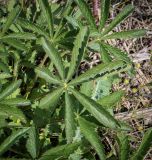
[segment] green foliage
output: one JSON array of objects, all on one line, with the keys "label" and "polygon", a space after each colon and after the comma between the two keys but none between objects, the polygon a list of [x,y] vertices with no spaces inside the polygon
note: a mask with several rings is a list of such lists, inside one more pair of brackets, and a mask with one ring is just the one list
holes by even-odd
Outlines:
[{"label": "green foliage", "polygon": [[8,85],[5,89],[1,91],[0,96],[0,102],[3,98],[4,99],[8,96],[12,94],[18,87],[19,89],[19,87],[21,84],[21,80],[17,80],[19,81],[15,81]]},{"label": "green foliage", "polygon": [[117,139],[119,146],[119,150],[120,154],[119,152],[119,158],[120,160],[124,160],[129,159],[129,147],[130,149],[129,142],[129,138],[127,134],[123,132],[121,132],[117,134]]},{"label": "green foliage", "polygon": [[131,158],[131,160],[143,160],[145,156],[149,150],[152,145],[152,129],[151,128],[149,129],[148,130],[145,134],[139,147],[136,152],[135,152]]},{"label": "green foliage", "polygon": [[[62,4],[54,3],[50,3],[44,0],[39,0],[29,5],[23,1],[15,1],[11,0],[6,8],[2,9],[0,34],[0,138],[1,142],[0,147],[0,159],[6,158],[15,159],[37,159],[41,160],[72,159],[95,159],[96,152],[100,159],[106,159],[107,155],[104,151],[104,146],[99,139],[103,136],[98,134],[98,128],[106,132],[109,130],[115,132],[120,132],[131,129],[122,122],[115,119],[112,113],[114,108],[124,95],[122,91],[111,93],[111,86],[118,80],[120,80],[119,73],[132,70],[132,63],[126,53],[115,47],[108,44],[103,41],[112,38],[117,39],[124,38],[137,38],[145,34],[145,30],[132,30],[109,34],[110,31],[121,22],[133,11],[134,7],[131,5],[126,6],[107,27],[107,22],[109,14],[110,1],[103,0],[101,4],[101,17],[99,26],[96,25],[94,16],[92,14],[87,1],[82,0],[68,1]],[[88,58],[87,53],[91,50],[101,53],[101,64],[93,67],[82,73],[81,69],[81,63]],[[120,153],[120,159],[127,159],[129,150],[128,145],[128,138],[126,134],[118,137],[120,141],[119,145]],[[145,155],[150,146],[151,132],[149,131],[145,136],[141,145],[133,157],[134,160],[137,157],[141,157],[140,151]],[[95,150],[92,155],[92,148]]]},{"label": "green foliage", "polygon": [[117,128],[119,127],[119,123],[107,112],[104,108],[91,99],[75,90],[71,89],[71,90],[74,95],[79,101],[93,116],[102,124],[107,127],[116,129]]},{"label": "green foliage", "polygon": [[76,38],[74,43],[74,47],[72,51],[72,55],[69,69],[67,77],[67,82],[70,78],[71,80],[71,78],[75,72],[75,71],[78,67],[83,57],[84,50],[87,42],[88,40],[89,35],[88,30],[85,26],[84,28],[81,28]]},{"label": "green foliage", "polygon": [[109,25],[102,33],[102,35],[104,35],[108,33],[116,26],[129,15],[129,14],[133,12],[134,8],[132,5],[127,5],[126,7],[122,9],[122,10]]},{"label": "green foliage", "polygon": [[37,158],[39,153],[39,146],[40,144],[38,134],[38,130],[34,124],[29,130],[28,133],[28,137],[26,145],[27,150],[30,154],[33,159]]},{"label": "green foliage", "polygon": [[48,33],[46,32],[41,28],[37,25],[22,18],[18,18],[17,20],[17,24],[26,29],[29,30],[34,31],[32,32],[36,33],[40,35],[43,35],[45,37],[49,37]]},{"label": "green foliage", "polygon": [[54,91],[50,93],[49,93],[43,97],[40,101],[39,107],[43,109],[50,109],[49,113],[50,111],[52,113],[54,110],[57,102],[62,93],[63,89],[62,87],[58,89],[57,89]]},{"label": "green foliage", "polygon": [[7,37],[9,39],[10,38],[23,39],[28,40],[32,40],[36,39],[36,36],[34,34],[30,33],[22,32],[24,33],[12,33],[7,35],[1,38],[5,40],[6,39],[7,41]]},{"label": "green foliage", "polygon": [[102,98],[98,99],[98,101],[97,102],[103,106],[108,107],[108,108],[111,107],[115,106],[121,99],[124,95],[124,92],[122,91],[118,91],[116,92],[115,92],[107,96],[105,96]]},{"label": "green foliage", "polygon": [[44,0],[39,0],[39,3],[40,7],[42,10],[43,17],[46,19],[48,26],[48,28],[50,32],[51,38],[53,35],[54,30],[53,27],[54,29],[53,24],[53,20],[51,8],[49,5],[48,1]]},{"label": "green foliage", "polygon": [[56,67],[62,79],[64,79],[65,76],[64,67],[62,63],[61,58],[59,54],[55,48],[53,44],[54,43],[51,43],[47,40],[43,38],[42,37],[41,42],[43,47],[45,51],[50,58],[52,60]]},{"label": "green foliage", "polygon": [[107,35],[102,38],[103,40],[110,39],[124,39],[133,38],[137,38],[145,35],[146,34],[146,30],[142,29],[144,30],[139,29],[141,30],[136,30],[124,31],[116,33],[115,33],[108,35]]},{"label": "green foliage", "polygon": [[20,10],[20,7],[18,6],[12,10],[9,15],[6,21],[3,26],[1,35],[4,35],[5,31],[6,33],[7,31],[12,24],[15,20],[19,14]]},{"label": "green foliage", "polygon": [[74,108],[72,103],[72,99],[68,93],[69,92],[65,92],[65,131],[66,135],[67,143],[71,143],[73,140],[74,135],[75,137],[75,129],[76,131],[74,116]]},{"label": "green foliage", "polygon": [[111,62],[107,64],[108,63],[104,64],[99,64],[98,66],[94,67],[91,69],[87,71],[75,79],[70,82],[70,85],[76,85],[80,83],[86,82],[87,81],[92,80],[96,78],[106,76],[104,77],[109,76],[110,76],[118,73],[124,71],[124,69],[128,68],[127,67],[126,63],[125,63],[122,61],[113,61],[115,62]]},{"label": "green foliage", "polygon": [[46,79],[46,82],[54,84],[59,84],[62,82],[58,79],[55,79],[57,78],[53,76],[48,68],[46,68],[42,67],[44,68],[38,67],[35,69],[35,71],[38,77],[43,78],[45,81]]},{"label": "green foliage", "polygon": [[0,144],[0,155],[1,155],[6,151],[20,138],[30,129],[28,128],[23,128],[25,129],[20,129],[16,131],[15,131],[7,138]]},{"label": "green foliage", "polygon": [[26,118],[22,111],[16,107],[15,106],[11,107],[10,106],[1,104],[0,108],[1,110],[0,114],[3,118],[4,120],[9,118],[12,119],[18,120],[21,121],[26,122]]},{"label": "green foliage", "polygon": [[83,134],[84,134],[85,137],[91,144],[95,149],[97,152],[100,158],[101,159],[105,160],[106,158],[105,153],[104,155],[104,151],[103,147],[104,148],[100,141],[98,136],[96,132],[95,133],[95,128],[94,124],[91,124],[91,122],[89,122],[84,119],[80,117],[79,118],[79,124]]},{"label": "green foliage", "polygon": [[75,1],[78,5],[82,13],[87,20],[92,29],[96,31],[97,29],[97,27],[95,23],[95,20],[91,12],[91,10],[87,4],[84,0],[75,0]]},{"label": "green foliage", "polygon": [[63,145],[57,146],[59,147],[54,147],[54,148],[47,151],[43,153],[40,159],[41,160],[47,160],[61,158],[66,158],[72,153],[79,147],[81,143],[79,142],[75,142],[75,143]]},{"label": "green foliage", "polygon": [[114,59],[122,60],[126,62],[130,63],[130,60],[127,54],[127,53],[124,52],[117,48],[104,43],[102,43],[103,46],[107,51],[109,53],[113,56],[116,58]]},{"label": "green foliage", "polygon": [[23,51],[27,51],[28,50],[26,46],[18,40],[11,38],[3,38],[2,41],[7,44],[19,50]]},{"label": "green foliage", "polygon": [[109,11],[110,5],[111,0],[100,0],[101,4],[100,2],[101,5],[100,7],[101,9],[101,13],[100,24],[100,28],[102,31],[103,27],[104,27],[109,15]]},{"label": "green foliage", "polygon": [[103,45],[104,44],[100,44],[100,52],[99,53],[101,54],[101,58],[103,62],[103,63],[107,63],[111,61],[111,58],[109,54],[108,53],[108,52]]}]

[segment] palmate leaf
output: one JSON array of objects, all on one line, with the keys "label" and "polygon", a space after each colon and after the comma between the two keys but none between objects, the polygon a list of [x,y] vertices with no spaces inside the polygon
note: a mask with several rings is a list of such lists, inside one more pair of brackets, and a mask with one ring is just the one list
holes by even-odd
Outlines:
[{"label": "palmate leaf", "polygon": [[98,66],[94,67],[91,69],[90,69],[84,73],[82,74],[81,75],[70,82],[69,85],[76,85],[80,83],[82,83],[91,79],[94,79],[100,77],[106,76],[110,76],[114,74],[118,74],[118,73],[123,71],[128,68],[127,67],[127,66],[125,62],[121,61],[113,61],[115,62],[111,62],[107,64],[108,63],[104,64],[99,64]]},{"label": "palmate leaf", "polygon": [[9,150],[10,147],[19,139],[25,134],[27,133],[27,131],[31,128],[27,127],[29,128],[20,129],[16,131],[12,132],[13,133],[0,144],[0,155],[1,155],[8,150]]},{"label": "palmate leaf", "polygon": [[104,63],[108,63],[112,61],[112,59],[109,54],[107,50],[106,50],[102,44],[100,44],[100,51],[101,59],[103,62]]},{"label": "palmate leaf", "polygon": [[91,96],[92,94],[92,90],[93,92],[94,87],[91,87],[94,85],[94,81],[87,81],[89,82],[85,82],[81,84],[80,88],[80,92],[86,95],[87,96]]},{"label": "palmate leaf", "polygon": [[70,80],[73,74],[78,67],[78,66],[80,63],[82,59],[84,51],[85,51],[85,49],[89,36],[89,32],[87,27],[82,27],[84,28],[81,28],[74,42],[74,48],[73,48],[71,60],[69,69],[67,77],[67,81]]},{"label": "palmate leaf", "polygon": [[30,159],[22,158],[3,158],[0,160],[28,160]]},{"label": "palmate leaf", "polygon": [[20,86],[22,81],[20,80],[16,80],[18,81],[15,81],[9,84],[0,94],[0,102],[2,100],[13,93],[18,87],[19,89],[19,85]]},{"label": "palmate leaf", "polygon": [[10,99],[5,99],[2,101],[0,101],[0,104],[2,104],[10,106],[23,106],[21,107],[26,106],[28,106],[32,103],[30,101],[23,98],[14,98]]},{"label": "palmate leaf", "polygon": [[5,79],[12,77],[12,75],[7,73],[0,73],[0,80]]},{"label": "palmate leaf", "polygon": [[48,28],[50,32],[50,35],[53,36],[54,29],[53,24],[53,19],[52,15],[51,6],[50,7],[48,1],[44,0],[38,0],[39,4],[43,14],[44,18],[45,18],[48,25]]},{"label": "palmate leaf", "polygon": [[44,38],[41,38],[41,43],[45,51],[50,58],[54,64],[58,71],[60,76],[61,76],[61,77],[63,80],[65,76],[64,67],[60,56],[53,44],[53,43],[50,42]]},{"label": "palmate leaf", "polygon": [[129,142],[129,138],[127,134],[122,132],[119,132],[117,135],[117,139],[119,146],[119,159],[122,160],[128,160],[129,158],[129,147],[130,149]]},{"label": "palmate leaf", "polygon": [[[70,31],[64,30],[66,29],[62,26],[60,29],[58,34],[54,36],[53,40],[56,44],[57,42],[60,43],[62,45],[64,46],[62,47],[65,47],[64,44],[67,45],[69,44],[65,44],[68,42],[73,43],[73,42],[74,38],[74,37],[76,34],[76,30]],[[73,45],[72,43],[72,48],[73,46]]]},{"label": "palmate leaf", "polygon": [[74,29],[76,29],[80,28],[80,24],[79,26],[78,21],[71,16],[66,16],[66,19],[68,22],[69,23],[73,26]]},{"label": "palmate leaf", "polygon": [[133,131],[133,128],[127,123],[123,121],[120,121],[119,119],[120,129],[121,127],[120,131]]},{"label": "palmate leaf", "polygon": [[67,143],[71,143],[73,140],[73,136],[74,138],[76,128],[75,127],[75,123],[74,116],[75,118],[73,108],[73,104],[72,100],[70,96],[67,92],[66,90],[65,95],[65,131],[66,135]]},{"label": "palmate leaf", "polygon": [[126,52],[123,51],[116,47],[114,47],[108,44],[102,42],[103,47],[113,56],[114,56],[116,60],[122,60],[128,63],[131,63],[131,61]]},{"label": "palmate leaf", "polygon": [[26,29],[29,30],[34,31],[32,32],[39,34],[37,35],[42,35],[47,38],[49,39],[50,38],[47,32],[44,32],[46,31],[35,24],[26,20],[22,18],[18,18],[16,22],[17,24]]},{"label": "palmate leaf", "polygon": [[10,38],[5,38],[0,40],[3,40],[1,41],[9,45],[10,46],[11,46],[22,51],[26,51],[29,49],[24,45],[26,44],[24,44],[20,41],[16,39]]},{"label": "palmate leaf", "polygon": [[34,34],[26,32],[22,32],[18,33],[12,33],[2,37],[2,39],[3,39],[7,38],[5,39],[9,38],[13,39],[14,38],[19,39],[32,40],[36,39],[36,36]]},{"label": "palmate leaf", "polygon": [[18,6],[14,8],[10,13],[5,23],[2,28],[2,35],[4,35],[4,34],[9,28],[13,23],[19,14],[20,12],[20,7]]},{"label": "palmate leaf", "polygon": [[100,53],[101,49],[100,48],[100,43],[90,42],[88,43],[88,47],[92,52],[92,50],[96,52]]},{"label": "palmate leaf", "polygon": [[15,106],[11,107],[6,105],[2,105],[1,103],[0,108],[0,116],[2,116],[6,118],[15,118],[17,120],[18,119],[22,121],[22,122],[26,122],[26,118],[22,111],[16,107]]},{"label": "palmate leaf", "polygon": [[53,76],[49,70],[49,69],[42,67],[44,68],[37,67],[35,70],[36,73],[38,77],[43,78],[46,82],[54,84],[60,84],[61,82],[61,81],[57,79]]},{"label": "palmate leaf", "polygon": [[100,29],[103,29],[108,18],[110,5],[111,0],[100,0],[101,8],[101,12],[100,25]]},{"label": "palmate leaf", "polygon": [[118,32],[108,35],[105,36],[101,38],[102,40],[113,39],[125,39],[134,38],[138,38],[144,36],[146,34],[146,30],[144,29],[135,29],[137,30],[124,31]]},{"label": "palmate leaf", "polygon": [[109,26],[105,28],[105,29],[101,34],[102,36],[108,33],[116,26],[121,22],[127,17],[128,17],[129,14],[133,12],[134,8],[132,5],[127,5],[126,7],[122,9],[122,10],[115,18],[109,25]]},{"label": "palmate leaf", "polygon": [[99,78],[94,80],[94,86],[92,94],[92,99],[96,101],[97,100],[105,96],[109,95],[112,87],[112,77],[106,77],[102,78]]},{"label": "palmate leaf", "polygon": [[43,97],[40,101],[39,107],[42,109],[49,109],[49,112],[52,113],[53,113],[54,110],[59,99],[62,94],[63,90],[62,86],[61,88],[59,88],[50,93],[49,93]]},{"label": "palmate leaf", "polygon": [[35,125],[34,125],[29,129],[28,133],[28,137],[26,145],[27,150],[30,154],[33,159],[36,159],[37,158],[39,153],[39,149],[40,143],[39,142],[38,131]]},{"label": "palmate leaf", "polygon": [[0,129],[4,128],[2,127],[7,127],[8,125],[8,123],[5,118],[7,118],[3,115],[0,115]]},{"label": "palmate leaf", "polygon": [[42,155],[39,160],[54,160],[58,158],[60,159],[61,158],[65,159],[66,158],[76,150],[77,150],[77,149],[81,144],[81,142],[74,142],[76,143],[67,144],[58,146],[49,150],[48,150],[44,153]]},{"label": "palmate leaf", "polygon": [[131,160],[143,160],[148,151],[149,151],[150,147],[152,147],[152,128],[149,128],[147,132],[145,134],[139,147],[132,157],[131,156]]},{"label": "palmate leaf", "polygon": [[[66,3],[65,7],[64,8],[62,13],[62,17],[64,18],[68,15],[69,15],[71,8],[72,1],[71,0],[67,0]],[[62,19],[62,20],[63,20],[64,19]]]},{"label": "palmate leaf", "polygon": [[124,96],[124,91],[118,91],[116,92],[115,92],[98,100],[97,101],[99,104],[105,107],[109,108],[110,106],[110,108],[114,106],[119,102],[120,102],[121,98]]},{"label": "palmate leaf", "polygon": [[0,71],[2,71],[8,74],[10,73],[9,66],[3,62],[0,62]]},{"label": "palmate leaf", "polygon": [[84,135],[84,136],[91,144],[95,149],[99,156],[101,160],[106,160],[106,157],[104,153],[104,147],[101,142],[100,143],[99,137],[95,131],[95,126],[90,122],[81,117],[80,116],[78,120],[79,122],[80,128],[82,132]]},{"label": "palmate leaf", "polygon": [[97,31],[97,28],[94,17],[93,17],[90,9],[87,4],[84,0],[75,0],[75,1],[79,7],[83,15],[86,19],[90,25],[93,30]]},{"label": "palmate leaf", "polygon": [[62,17],[58,26],[57,27],[53,37],[53,38],[55,41],[57,37],[58,38],[60,34],[61,32],[62,34],[62,31],[66,23],[66,21],[64,21],[64,17],[65,19],[67,15],[68,16],[72,11],[71,7],[72,9],[71,5],[72,6],[71,4],[74,2],[70,0],[67,0],[66,3],[65,7],[63,9],[61,16]]},{"label": "palmate leaf", "polygon": [[81,93],[80,93],[77,91],[71,88],[70,89],[70,90],[72,93],[85,108],[86,109],[102,124],[107,127],[112,128],[114,129],[119,128],[119,124],[118,123],[105,109],[93,100]]}]

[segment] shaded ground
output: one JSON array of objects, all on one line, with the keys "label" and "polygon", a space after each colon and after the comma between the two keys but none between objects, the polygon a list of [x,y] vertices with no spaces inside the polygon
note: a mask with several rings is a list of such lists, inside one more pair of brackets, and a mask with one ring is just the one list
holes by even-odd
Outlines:
[{"label": "shaded ground", "polygon": [[[147,84],[152,80],[152,68],[151,64],[152,44],[152,1],[150,0],[134,0],[132,1],[131,1],[134,5],[136,9],[132,16],[125,21],[124,25],[120,26],[120,30],[126,28],[144,28],[148,30],[147,37],[132,41],[131,40],[126,42],[126,41],[122,44],[119,44],[119,42],[117,42],[123,49],[127,51],[135,64],[136,68],[136,75],[134,78],[130,78],[128,84],[121,83],[120,88],[126,89],[127,93],[128,93],[126,98],[123,101],[123,105],[128,111],[132,110],[136,113],[138,109],[142,109],[144,113],[144,109],[147,108],[152,107],[151,104],[152,96],[150,88],[145,86]],[[142,118],[138,119],[137,120],[136,115],[134,118],[130,119],[130,123],[131,123],[135,131],[131,133],[134,138],[136,139],[136,143],[132,144],[133,147],[136,147],[141,141],[141,139],[143,135],[147,128],[152,127],[152,112],[149,112],[149,115],[143,116]],[[145,159],[145,160],[149,160],[152,159],[152,150],[151,150]]]},{"label": "shaded ground", "polygon": [[[122,75],[123,79],[121,83],[115,86],[114,85],[114,90],[119,90],[121,89],[126,91],[126,96],[123,100],[122,104],[118,105],[116,111],[118,113],[125,111],[124,118],[131,112],[134,112],[134,117],[132,113],[131,116],[128,120],[134,129],[130,134],[131,134],[134,141],[131,145],[134,149],[139,145],[144,134],[148,127],[152,127],[152,100],[152,96],[150,87],[145,86],[152,81],[152,68],[151,64],[152,64],[151,60],[152,50],[152,0],[128,0],[124,1],[116,0],[113,3],[111,11],[111,17],[110,15],[111,21],[119,11],[121,11],[124,6],[131,3],[136,7],[134,13],[118,26],[117,25],[116,31],[118,31],[143,28],[148,30],[147,35],[143,38],[131,40],[110,40],[109,43],[113,45],[118,46],[123,50],[127,52],[134,63],[136,70],[136,77],[129,77],[126,75]],[[145,160],[152,160],[152,149],[145,158]],[[138,111],[140,111],[140,119],[137,115]],[[95,54],[94,58],[98,59]]]},{"label": "shaded ground", "polygon": [[[132,4],[135,6],[135,10],[132,15],[131,15],[122,23],[114,30],[117,31],[121,31],[133,29],[147,29],[147,34],[145,37],[132,40],[107,40],[110,44],[118,47],[127,52],[130,57],[134,63],[135,68],[136,72],[134,77],[130,77],[126,74],[122,75],[122,82],[114,86],[113,85],[113,90],[125,90],[126,95],[121,104],[118,105],[116,109],[116,117],[120,117],[122,119],[126,120],[130,123],[133,128],[133,130],[130,134],[133,140],[131,144],[131,148],[137,148],[139,145],[144,134],[148,128],[152,127],[152,92],[151,88],[146,85],[152,81],[152,57],[151,59],[152,51],[152,0],[113,0],[111,9],[110,13],[110,17],[109,21],[112,21],[119,12],[128,4]],[[90,53],[90,59],[92,60],[81,65],[82,70],[87,70],[90,66],[90,68],[100,62],[98,53]],[[106,139],[102,140],[107,144],[107,148],[113,145],[112,137],[107,134],[105,134]],[[147,160],[152,160],[152,148],[144,159]],[[90,0],[90,6],[92,6],[92,1]]]}]

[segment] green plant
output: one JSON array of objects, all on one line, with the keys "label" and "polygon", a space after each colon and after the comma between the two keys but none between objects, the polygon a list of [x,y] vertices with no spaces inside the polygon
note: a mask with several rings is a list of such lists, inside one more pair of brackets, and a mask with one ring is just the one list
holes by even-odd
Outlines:
[{"label": "green plant", "polygon": [[[113,108],[121,99],[124,94],[123,90],[109,94],[112,85],[119,77],[119,73],[129,71],[132,67],[131,61],[126,54],[118,49],[107,44],[104,41],[111,38],[131,38],[141,36],[145,34],[145,30],[128,31],[107,35],[110,31],[133,11],[133,7],[129,5],[116,18],[106,29],[103,29],[108,16],[110,1],[103,1],[102,11],[100,24],[97,28],[95,21],[87,4],[82,0],[76,0],[75,3],[70,0],[64,5],[54,4],[50,6],[46,0],[38,0],[35,5],[29,6],[27,10],[23,4],[22,9],[18,6],[13,10],[4,22],[0,35],[1,54],[0,73],[1,86],[0,101],[1,108],[0,127],[1,127],[0,138],[2,142],[0,146],[0,156],[15,159],[19,158],[47,160],[54,159],[95,159],[94,153],[91,149],[90,144],[98,155],[100,159],[106,159],[107,156],[98,134],[97,129],[106,131],[108,127],[117,133],[125,131],[125,135],[118,136],[120,148],[120,159],[128,159],[127,151],[129,150],[126,132],[131,128],[123,122],[116,120],[113,115]],[[92,68],[79,75],[79,67],[83,59],[87,57],[86,53],[92,49],[101,53],[102,63]],[[145,136],[143,142],[138,150],[131,159],[143,158],[150,146],[149,140],[152,136],[150,129]],[[78,20],[83,14],[87,22]],[[99,84],[108,85],[107,90]],[[93,89],[92,84],[97,81],[97,84]],[[115,60],[113,61],[109,54],[113,55]],[[144,153],[140,156],[141,149]],[[102,90],[105,94],[100,94]],[[74,5],[78,5],[79,9]]]}]

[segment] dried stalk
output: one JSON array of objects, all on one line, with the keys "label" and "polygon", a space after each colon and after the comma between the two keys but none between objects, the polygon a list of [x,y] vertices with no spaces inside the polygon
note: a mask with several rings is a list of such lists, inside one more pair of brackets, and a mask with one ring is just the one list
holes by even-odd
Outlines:
[{"label": "dried stalk", "polygon": [[140,109],[139,110],[133,111],[130,113],[126,112],[115,114],[115,118],[118,119],[128,121],[132,119],[139,119],[143,118],[146,122],[148,119],[148,124],[152,124],[152,107],[148,108]]}]

